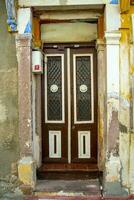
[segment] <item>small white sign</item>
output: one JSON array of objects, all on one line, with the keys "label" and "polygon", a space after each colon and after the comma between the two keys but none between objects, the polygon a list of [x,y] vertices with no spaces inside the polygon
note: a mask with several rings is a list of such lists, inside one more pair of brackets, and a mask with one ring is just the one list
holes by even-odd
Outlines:
[{"label": "small white sign", "polygon": [[32,51],[32,71],[33,73],[37,73],[38,74],[43,73],[43,58],[42,54],[40,50],[34,50],[36,51]]}]

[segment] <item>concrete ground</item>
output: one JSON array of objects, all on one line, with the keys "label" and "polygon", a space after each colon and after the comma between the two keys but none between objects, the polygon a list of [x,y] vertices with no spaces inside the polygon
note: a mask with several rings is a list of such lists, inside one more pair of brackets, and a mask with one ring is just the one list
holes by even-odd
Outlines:
[{"label": "concrete ground", "polygon": [[35,195],[48,194],[50,195],[55,194],[61,196],[61,195],[68,196],[93,196],[100,197],[101,195],[101,193],[99,181],[98,179],[94,179],[92,180],[42,180],[38,181],[35,192]]},{"label": "concrete ground", "polygon": [[45,200],[49,199],[53,200],[53,199],[57,200],[60,199],[64,200],[71,199],[69,200],[84,199],[89,199],[90,196],[90,199],[96,200],[100,199],[101,195],[101,193],[99,181],[98,179],[82,180],[78,180],[79,179],[75,180],[39,180],[37,183],[34,193],[34,197],[25,198],[28,200]]},{"label": "concrete ground", "polygon": [[122,197],[103,197],[102,192],[103,194],[102,187],[98,179],[92,179],[86,180],[88,179],[84,180],[38,180],[33,196],[28,197],[27,196],[25,200],[134,200],[134,196]]}]

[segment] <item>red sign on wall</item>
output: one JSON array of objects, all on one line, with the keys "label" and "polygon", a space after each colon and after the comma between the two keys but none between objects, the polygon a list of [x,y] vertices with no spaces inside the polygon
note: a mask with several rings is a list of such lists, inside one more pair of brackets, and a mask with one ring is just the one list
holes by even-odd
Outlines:
[{"label": "red sign on wall", "polygon": [[43,64],[43,60],[42,53],[41,52],[36,50],[37,51],[33,51],[32,54],[32,72],[35,73],[43,73],[43,66],[42,68]]},{"label": "red sign on wall", "polygon": [[35,70],[39,70],[40,68],[40,66],[39,65],[35,65],[34,68]]}]

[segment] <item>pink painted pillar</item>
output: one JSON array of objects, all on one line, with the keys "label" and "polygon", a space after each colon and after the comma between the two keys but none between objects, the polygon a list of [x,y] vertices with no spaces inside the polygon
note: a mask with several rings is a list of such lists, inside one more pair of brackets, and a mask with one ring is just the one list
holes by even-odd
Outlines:
[{"label": "pink painted pillar", "polygon": [[31,34],[18,34],[16,38],[17,57],[18,63],[18,94],[19,114],[19,127],[20,147],[20,151],[21,157],[24,156],[31,156],[32,154],[32,73],[31,60],[32,56],[31,41]]}]

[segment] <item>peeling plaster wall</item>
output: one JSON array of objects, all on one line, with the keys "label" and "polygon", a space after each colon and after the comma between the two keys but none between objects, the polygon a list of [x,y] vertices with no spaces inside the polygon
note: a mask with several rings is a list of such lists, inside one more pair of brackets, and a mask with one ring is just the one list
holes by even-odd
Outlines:
[{"label": "peeling plaster wall", "polygon": [[[95,24],[80,22],[82,23],[75,22],[77,23],[62,23],[52,24],[54,23],[48,24],[42,24],[41,27],[41,40],[44,42],[49,43],[53,43],[60,42],[58,43],[73,42],[89,42],[94,40],[97,39],[97,25]],[[67,33],[69,34],[66,34]]]},{"label": "peeling plaster wall", "polygon": [[129,67],[129,75],[130,89],[129,93],[130,109],[130,129],[129,133],[130,137],[129,139],[130,143],[130,151],[129,168],[129,175],[130,193],[133,194],[134,194],[134,156],[133,158],[134,154],[134,6],[131,6],[129,13],[130,14],[129,18],[130,26],[130,50],[129,54],[130,58]]},{"label": "peeling plaster wall", "polygon": [[6,21],[7,19],[5,5],[5,1],[1,0],[0,5],[0,45],[0,98],[0,176],[4,176],[10,173],[11,169],[11,165],[18,160],[19,156],[18,134],[18,108],[17,103],[18,105],[17,99],[18,101],[17,94],[17,66],[15,46],[15,36],[7,32],[7,26]]},{"label": "peeling plaster wall", "polygon": [[52,0],[54,1],[46,0],[45,1],[43,0],[19,0],[19,6],[23,7],[24,5],[24,7],[33,6],[53,6],[68,5],[83,5],[98,4],[104,4],[110,1],[111,0],[93,0],[95,1],[87,0],[82,0],[84,1],[79,0],[75,1],[77,0]]},{"label": "peeling plaster wall", "polygon": [[[119,111],[120,113],[119,106],[119,86],[120,88],[119,81],[119,42],[120,36],[121,36],[119,32],[113,31],[112,33],[107,31],[105,35],[106,39],[106,64],[107,70],[106,77],[107,81],[106,88],[106,98],[107,114],[106,112],[107,120],[107,126],[106,131],[107,129],[106,138],[106,159],[105,168],[104,187],[105,195],[119,195],[127,194],[124,190],[121,185],[121,174],[120,176],[121,166],[119,154]],[[116,191],[115,188],[115,184],[116,186]]]},{"label": "peeling plaster wall", "polygon": [[5,6],[5,1],[1,0],[0,3],[0,200],[8,199],[17,199],[21,200],[23,199],[21,191],[15,188],[19,187],[20,183],[17,176],[17,162],[19,159],[19,148],[18,125],[18,80],[16,52],[15,41],[15,36],[10,33],[8,33],[7,28],[7,23],[6,25],[7,18]]},{"label": "peeling plaster wall", "polygon": [[37,74],[39,75],[35,74],[37,75],[32,75],[32,92],[33,100],[32,98],[33,106],[32,104],[33,108],[32,107],[33,111],[33,156],[36,161],[37,166],[40,167],[42,163],[42,148],[41,141],[42,143],[41,126],[41,92],[40,94],[41,88],[41,75]]},{"label": "peeling plaster wall", "polygon": [[134,194],[134,164],[133,159],[134,151],[133,120],[133,100],[132,96],[133,96],[132,92],[133,88],[132,89],[133,77],[134,56],[133,33],[132,31],[133,27],[131,17],[132,16],[130,15],[134,13],[134,8],[132,5],[129,11],[129,12],[121,14],[121,30],[120,51],[120,113],[119,117],[120,125],[120,158],[122,167],[121,168],[121,172],[122,184],[123,186],[128,188],[130,192],[130,194]]},{"label": "peeling plaster wall", "polygon": [[[128,171],[129,163],[129,138],[130,104],[129,100],[130,96],[129,73],[129,45],[128,47],[129,39],[129,35],[126,29],[122,30],[122,19],[120,15],[120,11],[118,5],[106,5],[106,10],[105,14],[106,20],[105,22],[106,34],[105,33],[106,41],[107,78],[106,91],[107,89],[107,123],[106,146],[106,161],[105,165],[104,188],[104,193],[107,197],[107,195],[116,195],[114,196],[127,195],[129,192],[129,186],[128,182],[129,170]],[[114,23],[110,23],[112,16],[114,12]]]},{"label": "peeling plaster wall", "polygon": [[[120,18],[120,11],[118,5],[112,5],[106,4],[105,23],[105,27],[107,36],[106,51],[107,70],[102,71],[107,79],[105,87],[104,89],[102,84],[99,88],[99,94],[100,102],[99,113],[100,119],[99,123],[100,135],[100,143],[102,143],[99,148],[103,145],[103,140],[106,142],[105,147],[105,151],[103,155],[98,155],[102,158],[106,159],[105,168],[105,195],[127,195],[130,189],[130,193],[134,193],[134,163],[133,159],[134,151],[134,137],[133,132],[130,131],[131,113],[131,106],[132,102],[131,91],[131,79],[134,74],[134,64],[133,56],[134,52],[131,35],[131,13],[134,13],[134,9],[131,9],[129,13],[121,14],[121,21]],[[9,35],[5,30],[6,36],[3,43],[6,47],[4,52],[2,46],[1,53],[3,59],[5,55],[10,57],[8,62],[6,59],[1,60],[7,64],[1,64],[0,72],[2,72],[2,77],[0,87],[1,91],[0,104],[0,121],[3,132],[0,130],[0,138],[2,142],[0,148],[2,158],[6,158],[6,155],[10,155],[11,160],[1,162],[8,166],[8,172],[12,161],[18,157],[18,153],[15,153],[13,159],[11,154],[18,151],[17,137],[14,137],[18,127],[17,117],[17,74],[15,57],[13,36]],[[40,76],[37,81],[33,75],[33,100],[33,118],[38,123],[33,125],[34,141],[34,150],[38,149],[38,153],[34,151],[34,156],[40,166],[40,155],[39,149],[41,145],[39,140],[40,134],[40,107],[36,108],[35,102],[38,101],[40,105],[40,94],[38,94],[37,88],[40,88]],[[20,0],[20,3],[28,3],[29,7],[30,2],[35,3],[35,1],[24,1]],[[106,129],[107,133],[103,139],[103,129]],[[23,30],[19,29],[19,33],[25,33],[24,28]],[[101,93],[101,89],[106,90],[106,94]],[[118,30],[121,34],[120,44],[119,42],[120,34],[118,36]],[[12,54],[8,50],[10,45],[10,49],[13,49]],[[100,168],[103,169],[103,163],[102,161]],[[3,34],[2,29],[0,33],[2,38]],[[104,123],[105,117],[108,122]],[[5,157],[2,155],[6,150]],[[0,23],[2,23],[2,18],[0,18]],[[2,169],[6,173],[7,169]],[[105,108],[103,111],[103,104],[104,104]],[[26,24],[22,27],[25,28]],[[10,147],[16,147],[14,149]],[[41,0],[40,2],[45,2]],[[30,137],[30,132],[28,131]],[[29,8],[29,12],[31,12]]]},{"label": "peeling plaster wall", "polygon": [[[129,40],[129,32],[127,28],[124,29],[124,25],[122,24],[121,34],[120,47],[120,111],[119,115],[120,129],[120,158],[122,167],[121,169],[122,181],[122,185],[126,187],[129,187],[129,178],[128,180],[129,172],[129,160],[130,136],[129,130],[130,128],[130,83],[129,78],[130,80],[129,71],[129,66],[130,58],[129,51],[130,53]],[[123,15],[121,19],[126,26],[126,22],[127,17],[124,22]]]},{"label": "peeling plaster wall", "polygon": [[[99,39],[97,41],[97,52],[98,58],[97,56],[98,64],[98,166],[100,171],[103,171],[104,167],[105,160],[104,145],[105,127],[106,110],[105,103],[105,93],[106,87],[105,89],[106,83],[106,78],[105,73],[106,75],[105,57],[105,48],[104,41]],[[103,76],[103,80],[102,78]]]},{"label": "peeling plaster wall", "polygon": [[[111,101],[111,105],[113,104],[118,107],[118,114],[114,109],[111,113],[108,108],[108,113],[107,142],[108,140],[107,148],[108,152],[106,164],[106,181],[105,190],[107,194],[122,195],[126,195],[127,193],[134,194],[134,158],[133,160],[134,152],[134,141],[133,118],[133,106],[134,101],[133,97],[134,93],[133,89],[134,61],[134,49],[133,28],[134,24],[132,24],[132,16],[131,16],[134,12],[134,7],[131,6],[130,10],[120,15],[121,26],[119,26],[119,30],[121,34],[120,42],[119,61],[119,100],[114,94],[113,101]],[[110,103],[107,107],[109,108]],[[119,127],[118,125],[119,122]]]}]

